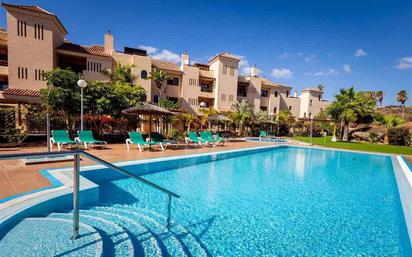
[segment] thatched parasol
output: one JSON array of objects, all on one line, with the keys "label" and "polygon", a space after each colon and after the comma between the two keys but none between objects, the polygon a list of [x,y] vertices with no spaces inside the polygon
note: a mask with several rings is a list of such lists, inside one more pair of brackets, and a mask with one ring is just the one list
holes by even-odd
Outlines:
[{"label": "thatched parasol", "polygon": [[156,116],[167,115],[173,115],[173,113],[166,109],[150,103],[145,102],[135,107],[131,107],[122,111],[123,114],[132,115],[149,115],[149,140],[151,140],[152,124],[152,115],[158,115]]},{"label": "thatched parasol", "polygon": [[[228,122],[229,122],[233,121],[229,118],[221,114],[213,114],[215,115],[211,115],[207,117],[207,118],[209,125],[209,130],[211,127],[211,121],[220,122],[221,122],[225,123],[225,130],[226,128],[226,123]],[[220,130],[220,126],[219,124],[219,128]]]}]

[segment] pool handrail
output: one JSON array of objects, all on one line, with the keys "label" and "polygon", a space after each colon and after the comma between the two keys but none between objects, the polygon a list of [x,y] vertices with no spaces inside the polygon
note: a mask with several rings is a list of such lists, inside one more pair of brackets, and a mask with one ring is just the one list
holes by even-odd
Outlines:
[{"label": "pool handrail", "polygon": [[118,172],[134,179],[162,192],[168,194],[168,205],[167,228],[171,227],[170,226],[171,216],[171,201],[172,197],[180,198],[181,196],[169,190],[141,177],[134,174],[124,169],[110,163],[102,159],[83,150],[71,150],[73,151],[55,152],[48,152],[26,153],[4,154],[0,154],[0,161],[3,160],[22,159],[30,157],[31,158],[38,157],[36,158],[47,157],[64,157],[72,155],[74,156],[73,161],[74,161],[73,192],[73,234],[72,239],[78,238],[79,234],[79,194],[80,172],[80,156],[82,155],[98,163],[114,170]]}]

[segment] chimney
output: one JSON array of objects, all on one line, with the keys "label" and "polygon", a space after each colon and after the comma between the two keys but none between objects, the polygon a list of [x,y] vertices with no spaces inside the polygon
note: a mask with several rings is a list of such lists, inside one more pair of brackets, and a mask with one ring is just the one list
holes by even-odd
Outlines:
[{"label": "chimney", "polygon": [[258,77],[260,70],[256,67],[256,63],[251,69],[251,76],[254,77]]},{"label": "chimney", "polygon": [[104,49],[105,53],[110,54],[112,54],[112,52],[114,49],[114,38],[110,30],[104,35]]},{"label": "chimney", "polygon": [[183,65],[189,65],[190,63],[189,55],[186,50],[181,54],[181,66],[183,69]]}]

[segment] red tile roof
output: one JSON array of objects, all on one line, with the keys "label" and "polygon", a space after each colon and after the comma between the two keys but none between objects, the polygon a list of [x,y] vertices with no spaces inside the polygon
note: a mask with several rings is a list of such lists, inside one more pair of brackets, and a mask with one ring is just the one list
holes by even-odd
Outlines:
[{"label": "red tile roof", "polygon": [[111,55],[106,53],[104,50],[104,46],[96,45],[90,46],[84,46],[67,42],[64,42],[64,43],[55,49],[68,51],[81,53],[86,54],[99,56],[106,57],[111,57]]},{"label": "red tile roof", "polygon": [[48,11],[43,9],[38,6],[28,5],[15,5],[4,3],[1,5],[7,9],[7,7],[15,8],[23,10],[30,11],[42,14],[48,15],[54,18],[55,20],[61,27],[67,35],[68,32],[67,31],[59,19],[56,15]]},{"label": "red tile roof", "polygon": [[18,88],[7,88],[6,90],[2,92],[4,96],[5,95],[9,95],[22,96],[36,97],[40,97],[40,92],[37,90],[24,89]]},{"label": "red tile roof", "polygon": [[155,68],[157,68],[172,71],[182,73],[182,72],[177,64],[172,62],[167,62],[159,60],[152,59],[152,66]]}]

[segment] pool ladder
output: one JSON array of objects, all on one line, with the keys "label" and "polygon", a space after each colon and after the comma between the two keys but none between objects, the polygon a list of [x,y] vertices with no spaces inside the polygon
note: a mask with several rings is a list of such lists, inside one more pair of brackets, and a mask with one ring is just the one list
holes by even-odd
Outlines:
[{"label": "pool ladder", "polygon": [[0,155],[0,160],[22,159],[27,158],[59,157],[65,157],[73,155],[73,224],[73,230],[72,239],[77,239],[79,235],[79,200],[80,178],[80,157],[83,156],[98,163],[116,171],[124,175],[134,179],[147,185],[168,195],[167,221],[166,225],[169,229],[171,220],[171,208],[172,198],[180,198],[180,195],[170,191],[150,181],[140,177],[124,169],[110,163],[96,156],[82,150],[73,150],[75,151],[55,152],[24,153],[20,154],[8,154]]}]

